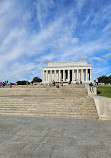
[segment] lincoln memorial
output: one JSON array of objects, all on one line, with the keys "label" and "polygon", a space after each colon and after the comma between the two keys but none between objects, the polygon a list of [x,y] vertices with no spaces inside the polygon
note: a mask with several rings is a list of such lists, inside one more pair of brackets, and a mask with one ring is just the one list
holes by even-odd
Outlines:
[{"label": "lincoln memorial", "polygon": [[68,82],[70,81],[74,83],[77,81],[82,81],[84,83],[88,83],[92,81],[92,65],[88,65],[87,62],[88,61],[73,61],[69,62],[48,62],[48,66],[47,67],[43,67],[43,78],[42,82],[44,83],[48,83],[53,80],[56,82],[61,82],[63,79],[63,82]]}]

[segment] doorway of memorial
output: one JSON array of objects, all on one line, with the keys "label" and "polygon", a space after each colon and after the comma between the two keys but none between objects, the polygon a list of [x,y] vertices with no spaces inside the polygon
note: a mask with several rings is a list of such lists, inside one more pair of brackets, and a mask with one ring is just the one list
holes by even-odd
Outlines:
[{"label": "doorway of memorial", "polygon": [[70,70],[70,83],[72,80],[72,70]]}]

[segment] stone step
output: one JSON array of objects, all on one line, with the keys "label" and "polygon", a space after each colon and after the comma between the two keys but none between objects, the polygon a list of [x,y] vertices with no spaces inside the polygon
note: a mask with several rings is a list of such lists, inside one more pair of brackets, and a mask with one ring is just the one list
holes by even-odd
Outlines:
[{"label": "stone step", "polygon": [[18,93],[16,94],[20,93],[18,94],[25,93],[35,93],[35,92],[39,94],[43,93],[41,92],[47,93],[45,92],[50,93],[51,93],[54,92],[52,93],[56,92],[57,94],[59,93],[72,92],[73,93],[78,92],[82,92],[80,93],[85,92],[87,93],[87,90],[85,89],[79,89],[81,88],[76,89],[78,88],[74,89],[70,88],[72,89],[3,89],[1,90],[0,88],[0,94],[3,94],[4,92],[7,93]]},{"label": "stone step", "polygon": [[4,101],[0,101],[0,103],[26,103],[26,104],[30,103],[34,104],[32,103],[42,103],[40,102],[45,103],[58,103],[56,104],[61,103],[92,103],[95,101],[91,100],[87,100],[89,99],[83,100],[82,100],[78,98],[78,100],[68,100],[70,99],[66,100],[67,99],[61,100],[62,99],[58,100],[60,99],[55,100],[57,99],[54,100],[50,98],[48,99],[50,100],[46,99],[43,98],[43,102],[42,100],[29,100],[25,101],[27,100],[22,101],[20,100],[16,101],[10,100],[11,101],[6,100]]},{"label": "stone step", "polygon": [[11,105],[3,106],[4,105],[0,106],[0,108],[9,108],[7,107],[18,108],[16,107],[20,108],[24,108],[22,107],[27,108],[68,108],[75,109],[73,108],[84,109],[88,109],[88,108],[92,109],[96,108],[95,105],[91,106],[84,105],[84,106],[77,105],[69,106],[71,105],[67,106],[63,106],[59,105],[61,106],[54,105],[56,106],[52,105],[47,106],[41,105],[35,105],[31,106],[25,105],[19,105],[21,106],[17,105],[18,106],[14,105]]},{"label": "stone step", "polygon": [[25,101],[27,100],[22,101],[18,100],[18,101],[9,100],[11,101],[6,100],[8,101],[0,101],[0,104],[4,103],[5,105],[5,103],[8,104],[8,103],[11,104],[34,104],[41,103],[46,104],[44,103],[49,104],[47,103],[56,104],[69,104],[78,103],[76,104],[80,103],[80,104],[84,103],[82,104],[86,103],[91,104],[89,103],[94,103],[94,100],[87,100],[89,99],[85,100],[78,100],[80,99],[76,100],[54,100],[50,98],[49,100],[45,100],[43,97],[43,101],[41,100],[31,100]]},{"label": "stone step", "polygon": [[61,106],[54,105],[50,105],[46,106],[42,105],[35,105],[31,106],[25,105],[10,105],[2,106],[4,105],[0,106],[0,108],[9,108],[7,107],[17,108],[17,107],[21,108],[25,107],[23,108],[34,108],[32,107],[37,108],[68,108],[75,109],[73,108],[84,109],[89,109],[87,108],[94,109],[95,107],[95,105],[91,106],[84,105],[84,106],[77,105],[69,106],[71,105],[67,106],[62,105],[64,106],[59,105]]},{"label": "stone step", "polygon": [[51,111],[56,111],[54,110],[58,111],[56,110],[63,111],[82,111],[80,110],[85,111],[93,111],[91,112],[96,111],[96,108],[92,108],[88,107],[90,108],[84,107],[81,108],[77,107],[72,108],[64,107],[63,108],[57,107],[47,107],[49,108],[44,107],[40,108],[42,107],[0,107],[0,110],[32,110],[32,111],[36,110],[34,111],[39,110],[48,111],[46,110]]},{"label": "stone step", "polygon": [[66,118],[64,117],[69,118],[79,118],[83,119],[81,118],[90,119],[98,119],[98,115],[77,115],[79,114],[74,115],[73,113],[73,115],[69,114],[71,115],[65,114],[67,115],[53,114],[37,114],[29,113],[25,114],[21,113],[5,113],[7,112],[3,113],[4,112],[0,113],[0,115],[5,115],[18,116],[23,116],[30,117],[28,116],[33,117],[53,117]]},{"label": "stone step", "polygon": [[87,92],[87,90],[83,88],[82,89],[78,88],[63,89],[56,89],[58,88],[54,89],[46,89],[48,88],[44,89],[39,89],[41,88],[37,89],[27,89],[24,88],[20,89],[0,89],[0,93],[7,92],[11,92],[9,93],[14,92],[18,93],[29,92],[27,93],[34,92],[40,92],[38,93],[45,92],[43,93],[47,92],[51,93],[49,92],[57,92],[57,93],[69,91],[67,92],[71,91],[69,92]]},{"label": "stone step", "polygon": [[82,111],[85,112],[92,112],[90,113],[96,112],[97,113],[96,109],[76,109],[78,108],[72,109],[70,109],[66,108],[68,109],[64,108],[65,109],[61,108],[54,108],[56,109],[52,108],[46,108],[48,109],[44,108],[0,108],[0,111],[38,111],[42,112],[42,111],[46,112],[47,111],[52,111],[56,112],[59,111],[57,112],[62,111],[63,112],[68,111],[66,112],[70,111],[68,112],[74,112],[74,111],[78,112],[78,113]]},{"label": "stone step", "polygon": [[47,103],[43,102],[32,102],[34,103],[28,102],[29,103],[25,102],[14,102],[16,103],[12,102],[7,103],[9,102],[3,102],[1,103],[0,104],[1,105],[30,105],[28,106],[35,105],[45,105],[43,106],[47,105],[45,106],[50,105],[66,105],[64,106],[71,105],[81,105],[79,106],[86,105],[91,105],[89,106],[94,105],[96,104],[93,102],[79,102],[81,103],[77,102],[45,102]]},{"label": "stone step", "polygon": [[[55,87],[57,86],[53,86],[41,85],[32,85],[34,86],[30,85],[26,86],[28,85],[19,85],[15,86],[17,85],[12,85],[12,88],[9,87],[11,86],[6,86],[3,88],[0,89],[10,89],[17,88],[15,89],[24,88],[26,89],[29,88],[37,89],[35,88],[39,89],[38,88],[44,89],[48,88],[47,89],[51,88],[52,89],[59,89]],[[68,89],[69,88],[85,88],[85,85],[80,85],[70,84],[72,85],[66,85],[58,87],[63,89],[66,88]]]},{"label": "stone step", "polygon": [[5,99],[5,98],[0,100],[0,103],[5,102],[30,102],[28,101],[35,102],[59,102],[57,101],[62,102],[76,102],[74,101],[79,102],[90,102],[94,100],[91,98],[84,98],[86,97],[82,98],[83,97],[79,98],[80,97],[76,98],[68,98],[70,97],[64,98],[49,98],[51,97],[47,98],[49,97],[45,98],[44,97],[42,98],[34,98],[36,99],[32,98],[28,99],[29,98],[25,99],[21,98],[15,99],[16,98],[7,99],[9,98]]},{"label": "stone step", "polygon": [[[10,96],[6,95],[7,96],[3,95],[5,96],[0,96],[0,99],[5,99],[3,100],[8,99],[22,99],[20,100],[25,99],[33,99],[33,98],[37,99],[35,98],[39,99],[44,98],[49,99],[47,98],[47,95],[36,95],[38,96],[32,95],[16,95],[12,96],[8,95]],[[63,96],[54,96],[52,95],[48,96],[50,98],[55,99],[56,98],[61,99],[65,99],[70,98],[68,99],[73,98],[71,99],[80,98],[90,98],[86,95],[87,96],[70,96],[70,93],[69,96],[61,95]]]},{"label": "stone step", "polygon": [[83,102],[79,101],[81,102],[77,101],[70,102],[58,101],[60,102],[56,101],[57,102],[49,101],[45,102],[44,100],[44,102],[40,101],[36,102],[30,102],[32,101],[28,102],[0,102],[0,105],[4,104],[8,105],[6,104],[25,104],[29,105],[38,104],[42,104],[40,103],[45,104],[55,104],[59,105],[62,104],[60,105],[65,104],[63,105],[69,104],[73,104],[71,105],[75,104],[79,105],[78,104],[84,105],[82,104],[91,104],[95,103],[92,101],[88,102],[90,101]]},{"label": "stone step", "polygon": [[82,104],[84,105],[78,104],[34,104],[30,105],[26,104],[6,104],[8,105],[4,104],[1,104],[0,107],[42,107],[40,108],[45,107],[66,107],[70,108],[68,107],[72,108],[76,107],[83,108],[87,107],[85,108],[89,107],[90,108],[95,107],[95,104],[87,105],[89,104]]},{"label": "stone step", "polygon": [[42,115],[40,116],[44,115],[53,116],[51,115],[55,116],[53,115],[57,116],[55,115],[62,116],[66,116],[66,115],[71,117],[72,116],[78,115],[79,116],[87,116],[94,117],[98,117],[98,116],[95,112],[94,114],[88,113],[90,114],[84,113],[67,113],[69,112],[62,113],[58,112],[60,113],[54,113],[46,112],[48,113],[41,112],[43,113],[36,112],[34,113],[29,111],[25,112],[19,111],[2,111],[1,113],[0,111],[0,115],[3,114],[8,114],[8,115],[12,114],[17,115],[21,115],[25,116],[26,115],[32,115],[33,116]]},{"label": "stone step", "polygon": [[81,103],[75,102],[67,102],[63,103],[65,102],[54,103],[50,102],[44,103],[40,102],[36,103],[37,102],[33,103],[19,103],[15,102],[17,103],[0,103],[0,106],[7,106],[8,105],[17,106],[15,105],[20,106],[24,106],[22,105],[27,106],[41,106],[39,105],[44,106],[51,106],[49,105],[56,106],[90,106],[90,107],[95,105],[93,101],[92,103],[90,102],[91,103],[86,102],[85,104],[85,102]]},{"label": "stone step", "polygon": [[84,95],[84,97],[88,95],[84,93],[83,94],[81,93],[75,93],[74,95],[74,93],[70,95],[68,94],[62,95],[64,94],[57,94],[59,95],[55,94],[57,95],[48,94],[44,95],[44,94],[39,95],[35,94],[37,95],[33,94],[19,94],[21,95],[17,94],[9,94],[1,95],[0,93],[0,97],[4,97],[2,96],[7,97],[13,97],[13,96],[17,97],[21,96],[20,97],[24,96],[25,98],[25,96],[28,97],[38,97],[36,98],[40,97],[43,98],[41,97],[46,98],[46,97],[53,98],[57,98],[70,97],[83,97]]},{"label": "stone step", "polygon": [[[7,86],[3,87],[6,89],[10,89],[17,88],[15,89],[22,88],[34,88],[32,89],[37,88],[57,88],[55,86],[41,85],[37,85],[39,84],[35,85],[12,85],[12,88],[9,87],[11,86]],[[72,85],[68,85],[60,86],[60,88],[86,88],[84,87],[86,86],[82,85],[70,84]],[[60,83],[59,85],[61,85]],[[2,87],[1,89],[3,89]]]},{"label": "stone step", "polygon": [[10,93],[15,93],[13,92],[17,93],[22,94],[20,93],[25,93],[38,92],[38,93],[45,92],[43,93],[49,92],[47,93],[55,92],[59,93],[70,92],[74,92],[72,93],[79,92],[86,92],[87,94],[87,90],[86,89],[82,89],[78,88],[79,89],[75,88],[77,89],[73,88],[75,89],[70,88],[72,89],[3,89],[1,90],[0,88],[0,94],[5,93],[3,92]]},{"label": "stone step", "polygon": [[23,108],[30,109],[28,108],[33,109],[33,108],[40,109],[79,109],[77,110],[82,109],[80,110],[85,109],[87,109],[85,110],[90,109],[92,110],[96,108],[95,106],[53,106],[49,105],[51,106],[0,106],[0,109],[5,108]]},{"label": "stone step", "polygon": [[24,85],[23,88],[15,86],[15,88],[5,88],[0,89],[0,115],[15,115],[19,116],[46,117],[63,117],[92,118],[97,119],[98,117],[95,105],[94,99],[87,96],[88,95],[87,91],[84,86],[70,85],[68,86],[64,86],[59,88],[51,87],[45,86],[47,87],[40,87],[38,88],[37,86],[33,87],[34,88],[28,86],[24,88]]},{"label": "stone step", "polygon": [[37,89],[38,88],[34,89],[26,88],[12,89],[14,88],[10,89],[11,88],[7,89],[8,88],[4,89],[3,88],[1,89],[0,90],[0,96],[13,95],[37,95],[35,96],[40,95],[54,95],[58,96],[56,95],[62,96],[63,94],[68,95],[70,92],[70,95],[87,95],[87,91],[84,87],[83,89],[79,88],[72,88],[74,89],[70,88],[71,89],[65,88],[66,89],[60,88],[61,89],[54,88],[50,88],[42,89],[44,88],[39,89],[41,88]]},{"label": "stone step", "polygon": [[24,91],[28,92],[29,90],[32,91],[40,91],[38,92],[43,91],[58,91],[56,92],[64,91],[68,91],[69,90],[78,91],[76,90],[81,91],[85,91],[87,90],[83,87],[65,87],[57,88],[53,87],[41,88],[36,88],[32,87],[34,88],[15,88],[17,89],[9,88],[0,88],[0,92],[9,91],[7,92],[11,91],[10,92],[16,91],[14,92],[20,92]]},{"label": "stone step", "polygon": [[4,113],[2,112],[9,113],[18,113],[25,114],[29,113],[38,114],[54,114],[67,115],[87,115],[85,116],[92,115],[97,115],[97,113],[95,112],[92,113],[91,111],[91,113],[89,112],[84,111],[80,112],[82,111],[78,112],[74,112],[60,111],[55,111],[57,112],[53,111],[21,111],[23,110],[19,111],[15,111],[11,110],[13,111],[9,110],[11,111],[6,110],[4,111],[5,110],[0,110],[0,113]]}]

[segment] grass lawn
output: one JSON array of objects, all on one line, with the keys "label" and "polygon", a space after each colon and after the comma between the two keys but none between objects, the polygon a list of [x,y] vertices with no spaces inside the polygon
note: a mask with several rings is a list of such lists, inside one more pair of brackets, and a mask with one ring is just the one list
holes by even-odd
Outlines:
[{"label": "grass lawn", "polygon": [[97,87],[97,95],[111,98],[111,87],[106,87],[101,86]]}]

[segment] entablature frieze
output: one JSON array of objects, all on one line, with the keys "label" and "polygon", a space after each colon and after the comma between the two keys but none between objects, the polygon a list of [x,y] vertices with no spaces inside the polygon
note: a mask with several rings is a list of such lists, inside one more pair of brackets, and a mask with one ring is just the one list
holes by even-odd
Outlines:
[{"label": "entablature frieze", "polygon": [[43,70],[57,70],[55,71],[60,70],[79,70],[83,69],[81,70],[88,69],[92,69],[92,66],[82,66],[80,67],[61,67],[57,68],[51,67],[43,67]]}]

